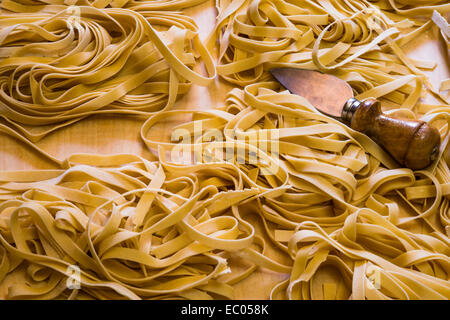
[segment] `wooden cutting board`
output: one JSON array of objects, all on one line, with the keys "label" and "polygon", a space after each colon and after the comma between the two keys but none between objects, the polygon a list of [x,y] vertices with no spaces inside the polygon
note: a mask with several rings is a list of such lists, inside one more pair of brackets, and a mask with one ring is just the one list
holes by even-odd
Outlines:
[{"label": "wooden cutting board", "polygon": [[[131,117],[113,116],[94,116],[63,129],[47,137],[37,144],[42,148],[59,159],[63,159],[73,153],[93,153],[104,154],[127,153],[136,154],[146,158],[156,160],[155,155],[148,151],[140,139],[139,130],[144,120]],[[408,45],[407,51],[410,56],[418,59],[431,60],[436,62],[439,66],[433,71],[428,73],[435,88],[439,88],[440,81],[450,77],[448,55],[448,51],[440,38],[437,27],[434,27],[418,39]],[[25,147],[18,141],[0,133],[0,170],[45,169],[56,168],[51,163],[39,157],[37,153]],[[204,109],[213,108],[224,105],[226,93],[233,87],[221,80],[217,80],[215,84],[206,88],[194,85],[190,91],[177,102],[176,109]],[[268,299],[270,291],[275,284],[288,276],[262,269],[257,271],[248,278],[236,284],[236,299]],[[205,40],[214,25],[216,14],[213,0],[211,0],[200,5],[187,10],[186,13],[195,19],[198,25],[201,38]],[[276,249],[272,248],[267,253],[281,262],[289,262]],[[169,136],[171,131],[169,124],[163,125],[158,129],[158,135]]]}]

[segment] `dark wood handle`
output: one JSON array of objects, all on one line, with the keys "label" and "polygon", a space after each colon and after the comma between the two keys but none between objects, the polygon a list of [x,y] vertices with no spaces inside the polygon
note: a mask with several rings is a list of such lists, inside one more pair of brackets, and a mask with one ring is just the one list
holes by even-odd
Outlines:
[{"label": "dark wood handle", "polygon": [[382,113],[379,101],[373,99],[369,99],[362,102],[354,111],[350,123],[351,128],[367,135],[371,138],[387,151],[400,164],[414,170],[419,170],[428,166],[435,160],[439,153],[440,135],[437,129],[429,125],[424,121],[393,118]]}]

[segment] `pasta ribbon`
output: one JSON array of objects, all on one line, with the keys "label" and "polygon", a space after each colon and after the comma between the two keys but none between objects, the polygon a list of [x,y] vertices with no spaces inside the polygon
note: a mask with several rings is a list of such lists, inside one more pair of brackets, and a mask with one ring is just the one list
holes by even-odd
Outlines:
[{"label": "pasta ribbon", "polygon": [[351,84],[358,99],[364,99],[370,97],[379,98],[387,108],[398,108],[413,109],[425,90],[447,104],[449,102],[435,90],[422,71],[434,69],[436,64],[431,61],[420,61],[406,57],[401,48],[430,27],[430,21],[425,22],[416,17],[416,13],[425,14],[432,10],[449,11],[450,7],[442,1],[435,1],[431,7],[417,6],[418,11],[403,8],[417,5],[416,2],[398,4],[396,1],[378,1],[374,3],[363,1],[287,1],[259,0],[255,1],[216,1],[220,11],[217,24],[208,41],[208,48],[215,52],[219,62],[217,68],[218,74],[228,82],[241,86],[271,80],[269,70],[276,67],[287,67],[317,70],[335,75]]}]

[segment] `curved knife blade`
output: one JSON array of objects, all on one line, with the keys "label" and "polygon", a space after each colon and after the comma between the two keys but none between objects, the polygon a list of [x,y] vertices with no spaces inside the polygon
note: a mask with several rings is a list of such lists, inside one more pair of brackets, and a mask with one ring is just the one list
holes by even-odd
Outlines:
[{"label": "curved knife blade", "polygon": [[291,68],[275,68],[269,71],[282,85],[292,93],[299,95],[305,98],[315,107],[320,111],[335,118],[341,118],[342,109],[347,101],[353,97],[353,91],[350,85],[346,82],[334,76],[321,73],[317,71]]}]

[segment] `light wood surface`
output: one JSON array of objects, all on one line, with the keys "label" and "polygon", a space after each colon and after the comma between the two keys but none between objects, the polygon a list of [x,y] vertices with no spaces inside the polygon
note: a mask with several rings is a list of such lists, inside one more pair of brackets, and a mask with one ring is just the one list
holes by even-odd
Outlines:
[{"label": "light wood surface", "polygon": [[[112,116],[94,116],[63,129],[45,138],[37,145],[61,160],[73,153],[95,153],[104,154],[127,153],[136,154],[156,161],[155,155],[146,148],[140,139],[139,131],[144,119],[110,115]],[[433,26],[433,28],[408,45],[407,51],[410,56],[415,58],[435,61],[439,66],[433,71],[428,73],[435,88],[439,88],[440,81],[450,77],[448,55],[448,51],[444,44],[439,38],[437,27]],[[55,167],[51,163],[41,158],[35,153],[14,139],[0,133],[0,170],[42,169]],[[177,102],[176,108],[185,109],[202,109],[213,108],[224,104],[226,94],[233,87],[218,79],[215,84],[206,88],[195,86],[188,93]],[[274,284],[287,277],[267,270],[259,270],[236,285],[236,299],[267,299]],[[195,19],[199,27],[199,31],[202,39],[206,39],[215,22],[216,11],[214,7],[214,1],[212,0],[187,10],[187,14]],[[282,262],[286,258],[273,247],[268,254]],[[163,126],[158,129],[158,135],[167,136],[170,132],[170,125]]]}]

